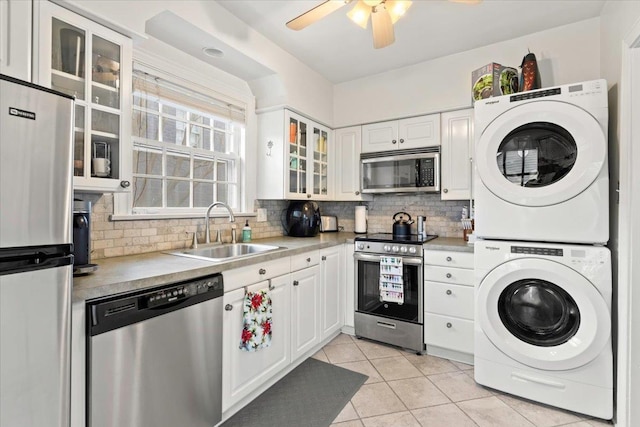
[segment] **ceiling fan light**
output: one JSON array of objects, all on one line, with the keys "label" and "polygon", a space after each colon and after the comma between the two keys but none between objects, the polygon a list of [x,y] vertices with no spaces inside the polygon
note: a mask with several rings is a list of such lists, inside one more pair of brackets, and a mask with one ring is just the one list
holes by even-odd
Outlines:
[{"label": "ceiling fan light", "polygon": [[391,18],[393,25],[402,17],[412,4],[412,1],[408,0],[387,0],[385,4]]},{"label": "ceiling fan light", "polygon": [[374,47],[376,49],[383,48],[391,44],[395,41],[393,25],[391,21],[391,17],[386,9],[384,2],[373,9],[371,18],[372,20],[372,28]]},{"label": "ceiling fan light", "polygon": [[371,8],[364,3],[366,2],[359,0],[352,10],[347,13],[347,15],[354,23],[358,25],[364,29],[366,29],[368,25],[368,21],[371,14]]}]

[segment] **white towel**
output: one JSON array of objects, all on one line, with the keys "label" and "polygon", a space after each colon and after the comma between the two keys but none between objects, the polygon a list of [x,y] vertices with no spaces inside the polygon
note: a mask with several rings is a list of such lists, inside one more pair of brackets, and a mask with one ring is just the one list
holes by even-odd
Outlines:
[{"label": "white towel", "polygon": [[250,352],[271,346],[272,330],[272,301],[268,290],[260,290],[255,292],[246,292],[243,305],[243,329],[239,349]]},{"label": "white towel", "polygon": [[400,304],[404,304],[404,292],[403,269],[402,258],[398,257],[380,256],[380,277],[379,284],[380,300],[384,302],[392,302]]}]

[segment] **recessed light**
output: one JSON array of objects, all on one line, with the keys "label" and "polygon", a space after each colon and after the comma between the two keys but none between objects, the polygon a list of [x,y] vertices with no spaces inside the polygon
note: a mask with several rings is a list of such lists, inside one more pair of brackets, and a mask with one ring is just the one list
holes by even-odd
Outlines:
[{"label": "recessed light", "polygon": [[224,56],[224,52],[221,50],[216,48],[206,47],[202,49],[203,53],[208,56],[213,57],[219,58]]}]

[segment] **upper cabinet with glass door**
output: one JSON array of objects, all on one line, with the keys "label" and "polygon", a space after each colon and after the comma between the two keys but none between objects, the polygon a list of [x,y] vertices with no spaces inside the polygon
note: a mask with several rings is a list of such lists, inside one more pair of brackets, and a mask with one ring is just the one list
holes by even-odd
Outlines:
[{"label": "upper cabinet with glass door", "polygon": [[131,40],[96,23],[49,2],[39,2],[39,21],[35,59],[37,74],[36,79],[39,84],[75,96],[74,169],[74,190],[102,192],[122,191],[128,188],[131,179],[130,140],[131,118],[131,78],[132,56]]},{"label": "upper cabinet with glass door", "polygon": [[288,110],[278,110],[258,115],[259,146],[258,177],[258,198],[271,199],[305,199],[322,200],[331,198],[330,167],[329,154],[331,149],[330,130],[327,128]]}]

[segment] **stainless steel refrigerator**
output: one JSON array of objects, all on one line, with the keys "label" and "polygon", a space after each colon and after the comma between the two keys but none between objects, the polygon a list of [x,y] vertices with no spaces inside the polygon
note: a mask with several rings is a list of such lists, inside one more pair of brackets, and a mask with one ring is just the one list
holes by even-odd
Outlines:
[{"label": "stainless steel refrigerator", "polygon": [[0,427],[69,427],[70,420],[70,328],[72,277],[72,145],[74,100],[66,95],[0,74]]}]

